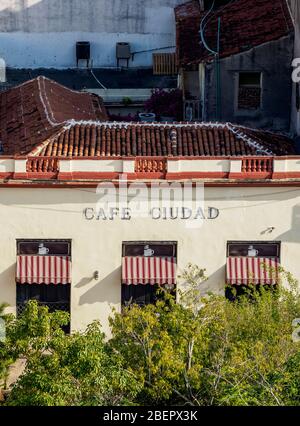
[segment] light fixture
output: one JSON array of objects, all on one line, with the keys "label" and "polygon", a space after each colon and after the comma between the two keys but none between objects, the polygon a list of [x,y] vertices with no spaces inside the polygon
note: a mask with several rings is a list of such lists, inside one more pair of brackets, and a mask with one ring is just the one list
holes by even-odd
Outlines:
[{"label": "light fixture", "polygon": [[93,276],[94,280],[98,280],[99,278],[99,271],[98,270],[94,272]]}]

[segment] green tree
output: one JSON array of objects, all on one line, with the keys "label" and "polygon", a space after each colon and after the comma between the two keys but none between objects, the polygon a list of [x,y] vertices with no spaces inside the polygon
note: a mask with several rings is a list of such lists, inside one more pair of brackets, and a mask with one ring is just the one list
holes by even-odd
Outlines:
[{"label": "green tree", "polygon": [[181,278],[185,284],[185,290],[179,294],[182,303],[178,304],[168,295],[155,305],[143,307],[134,306],[124,309],[123,314],[116,314],[111,320],[113,338],[110,343],[118,353],[122,355],[126,363],[126,368],[136,374],[144,382],[143,390],[138,396],[139,403],[146,404],[236,405],[286,405],[298,403],[297,396],[300,392],[298,375],[292,376],[299,366],[299,344],[292,341],[292,320],[300,315],[300,300],[295,284],[288,275],[292,287],[290,291],[285,290],[280,286],[277,290],[249,288],[249,294],[241,297],[234,303],[227,300],[223,296],[209,295],[202,297],[201,292],[202,283],[206,280],[204,270],[190,264]]},{"label": "green tree", "polygon": [[20,356],[25,357],[27,361],[26,370],[13,388],[6,403],[10,405],[124,405],[130,404],[153,405],[262,405],[300,405],[300,344],[292,341],[293,320],[300,317],[300,298],[297,284],[290,274],[281,271],[290,284],[290,289],[286,290],[280,285],[277,289],[249,287],[248,293],[231,302],[223,296],[211,294],[203,296],[203,284],[206,280],[205,271],[194,265],[189,265],[180,278],[183,290],[178,292],[178,301],[163,290],[156,304],[142,307],[135,305],[124,308],[122,313],[115,313],[110,320],[113,338],[107,342],[98,322],[92,323],[84,333],[64,334],[61,327],[69,322],[68,314],[61,312],[49,313],[47,308],[41,307],[35,302],[30,302],[20,318],[7,318],[7,337],[3,347],[3,358],[13,360]]},{"label": "green tree", "polygon": [[11,318],[11,316],[7,314],[5,314],[5,310],[8,306],[7,304],[3,303],[1,304],[0,305],[0,319],[1,323],[0,325],[2,329],[1,332],[3,332],[3,341],[1,338],[0,343],[0,388],[6,386],[6,382],[7,378],[8,370],[9,367],[13,361],[13,360],[6,350],[5,339],[6,325],[7,321]]},{"label": "green tree", "polygon": [[47,308],[38,306],[37,302],[31,300],[22,316],[10,324],[8,331],[7,348],[12,354],[25,357],[27,361],[26,371],[20,378],[13,388],[7,401],[7,405],[18,406],[27,405],[57,406],[80,405],[120,405],[129,403],[139,389],[137,381],[132,374],[123,368],[122,359],[117,354],[113,353],[106,343],[99,324],[95,322],[88,327],[85,333],[75,333],[71,335],[65,335],[61,327],[69,322],[68,314],[61,312],[49,313]]}]

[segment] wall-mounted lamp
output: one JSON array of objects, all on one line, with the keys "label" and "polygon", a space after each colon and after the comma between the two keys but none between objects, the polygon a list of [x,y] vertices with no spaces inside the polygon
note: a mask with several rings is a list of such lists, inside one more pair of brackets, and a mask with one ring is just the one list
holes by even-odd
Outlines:
[{"label": "wall-mounted lamp", "polygon": [[93,276],[94,280],[98,280],[99,278],[99,271],[98,270],[94,272]]},{"label": "wall-mounted lamp", "polygon": [[268,228],[261,232],[261,235],[268,234],[270,234],[277,228],[273,227],[268,227]]}]

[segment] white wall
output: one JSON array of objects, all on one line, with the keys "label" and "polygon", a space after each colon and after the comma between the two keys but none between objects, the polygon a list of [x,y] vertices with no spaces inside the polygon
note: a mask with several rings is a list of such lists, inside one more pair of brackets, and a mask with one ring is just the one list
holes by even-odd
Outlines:
[{"label": "white wall", "polygon": [[[0,302],[8,302],[11,306],[11,311],[15,311],[16,297],[15,270],[16,264],[16,239],[28,238],[63,239],[72,239],[72,255],[71,324],[72,329],[82,329],[94,319],[100,319],[106,332],[110,332],[107,321],[113,307],[120,311],[121,295],[121,249],[123,241],[178,241],[178,264],[180,271],[190,262],[207,269],[208,280],[203,287],[203,292],[210,290],[222,293],[224,289],[226,254],[226,245],[228,240],[278,240],[282,242],[281,255],[282,265],[300,279],[299,259],[300,255],[300,189],[279,187],[225,187],[215,188],[205,189],[205,205],[220,209],[220,216],[214,220],[206,220],[201,228],[187,228],[183,220],[154,220],[150,218],[136,218],[129,221],[123,221],[118,218],[113,221],[85,220],[83,213],[84,208],[95,208],[98,197],[93,189],[86,188],[70,189],[62,189],[4,188],[0,189],[0,220],[1,234],[0,257]],[[99,280],[93,280],[93,272],[99,269]],[[268,227],[276,227],[272,234],[265,233]]]},{"label": "white wall", "polygon": [[[25,67],[47,67],[66,68],[75,66],[75,45],[76,41],[86,40],[91,42],[92,56],[94,66],[116,66],[115,49],[116,42],[123,41],[131,43],[133,51],[145,50],[175,45],[175,21],[173,8],[178,4],[184,3],[184,0],[0,0],[0,54],[6,61],[8,66],[20,68]],[[152,52],[137,55],[130,66],[151,66]]]}]

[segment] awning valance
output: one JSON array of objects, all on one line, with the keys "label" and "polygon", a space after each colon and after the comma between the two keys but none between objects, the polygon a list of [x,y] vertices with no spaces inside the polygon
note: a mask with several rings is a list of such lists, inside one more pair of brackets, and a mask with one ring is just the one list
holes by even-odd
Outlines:
[{"label": "awning valance", "polygon": [[17,266],[16,281],[21,284],[66,284],[71,283],[71,261],[70,257],[64,256],[39,256],[21,255],[17,257]]},{"label": "awning valance", "polygon": [[149,284],[153,285],[157,284],[161,285],[170,284],[176,284],[176,273],[177,267],[176,262],[176,258],[172,257],[123,257],[122,270],[122,283],[128,285]]},{"label": "awning valance", "polygon": [[237,257],[230,257],[227,259],[226,278],[227,284],[236,285],[246,285],[251,284],[256,285],[260,284],[263,285],[267,284],[274,285],[278,283],[278,271],[279,263],[277,258]]}]

